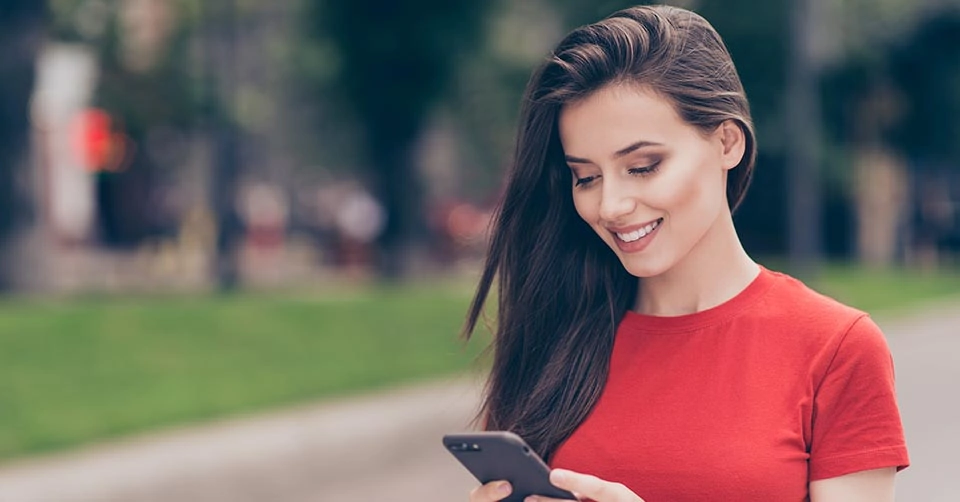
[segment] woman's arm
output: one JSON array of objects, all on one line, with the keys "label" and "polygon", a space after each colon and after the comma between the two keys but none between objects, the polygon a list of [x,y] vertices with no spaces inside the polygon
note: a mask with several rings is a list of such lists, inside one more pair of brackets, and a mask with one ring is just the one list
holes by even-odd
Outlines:
[{"label": "woman's arm", "polygon": [[896,469],[892,467],[858,472],[837,477],[810,482],[810,502],[894,502],[894,490]]}]

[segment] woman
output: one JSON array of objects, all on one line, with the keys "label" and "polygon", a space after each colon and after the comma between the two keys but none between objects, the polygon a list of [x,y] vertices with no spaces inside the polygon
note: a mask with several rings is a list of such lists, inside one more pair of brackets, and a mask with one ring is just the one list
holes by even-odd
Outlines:
[{"label": "woman", "polygon": [[[659,6],[632,8],[570,33],[531,79],[523,104],[516,159],[494,227],[488,259],[467,321],[467,334],[473,331],[495,277],[499,291],[494,360],[483,409],[486,429],[516,431],[551,464],[554,484],[597,502],[648,501],[783,501],[844,502],[893,500],[894,474],[909,463],[894,392],[892,361],[881,331],[865,314],[812,292],[795,279],[760,267],[743,250],[730,215],[743,198],[755,163],[756,145],[746,97],[728,52],[714,29],[700,16],[679,8]],[[501,501],[511,492],[508,482],[491,482],[471,492],[471,502]]]}]

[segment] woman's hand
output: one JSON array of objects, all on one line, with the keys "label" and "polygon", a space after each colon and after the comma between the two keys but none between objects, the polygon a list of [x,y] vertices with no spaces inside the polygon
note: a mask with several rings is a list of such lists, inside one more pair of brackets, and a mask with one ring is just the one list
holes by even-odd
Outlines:
[{"label": "woman's hand", "polygon": [[[596,502],[644,502],[641,498],[622,484],[606,481],[593,476],[562,469],[554,469],[551,473],[550,478],[551,484],[574,493],[580,499],[590,499]],[[537,496],[527,497],[526,502],[564,502],[557,499]]]},{"label": "woman's hand", "polygon": [[493,481],[472,489],[470,495],[469,502],[496,502],[507,498],[512,492],[512,488],[509,482],[505,481]]}]

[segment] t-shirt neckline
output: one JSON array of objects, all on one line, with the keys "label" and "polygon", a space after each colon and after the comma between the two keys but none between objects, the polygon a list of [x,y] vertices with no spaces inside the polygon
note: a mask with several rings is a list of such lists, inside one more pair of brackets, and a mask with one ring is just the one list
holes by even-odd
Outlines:
[{"label": "t-shirt neckline", "polygon": [[765,294],[774,281],[777,274],[760,265],[760,272],[743,290],[730,299],[714,307],[698,312],[676,316],[659,316],[637,313],[629,309],[623,318],[621,327],[633,332],[679,333],[697,330],[725,321],[743,312]]}]

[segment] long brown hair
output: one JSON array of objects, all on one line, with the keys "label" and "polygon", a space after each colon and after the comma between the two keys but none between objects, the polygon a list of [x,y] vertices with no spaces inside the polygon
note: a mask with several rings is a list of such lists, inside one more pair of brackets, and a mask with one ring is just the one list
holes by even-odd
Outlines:
[{"label": "long brown hair", "polygon": [[738,123],[746,137],[746,152],[740,164],[728,173],[727,196],[732,210],[739,205],[749,183],[756,155],[756,143],[747,100],[729,53],[714,28],[699,15],[683,9],[664,6],[641,6],[620,11],[597,23],[578,28],[562,40],[552,54],[532,75],[523,98],[515,158],[496,217],[483,273],[465,324],[465,337],[472,335],[495,278],[498,282],[498,310],[495,331],[493,364],[481,412],[487,429],[515,431],[547,460],[588,415],[605,385],[616,327],[635,299],[638,278],[629,275],[614,254],[576,213],[571,196],[572,181],[557,131],[557,119],[563,105],[581,99],[604,86],[617,83],[642,84],[672,102],[682,120],[707,132],[729,119]]}]

